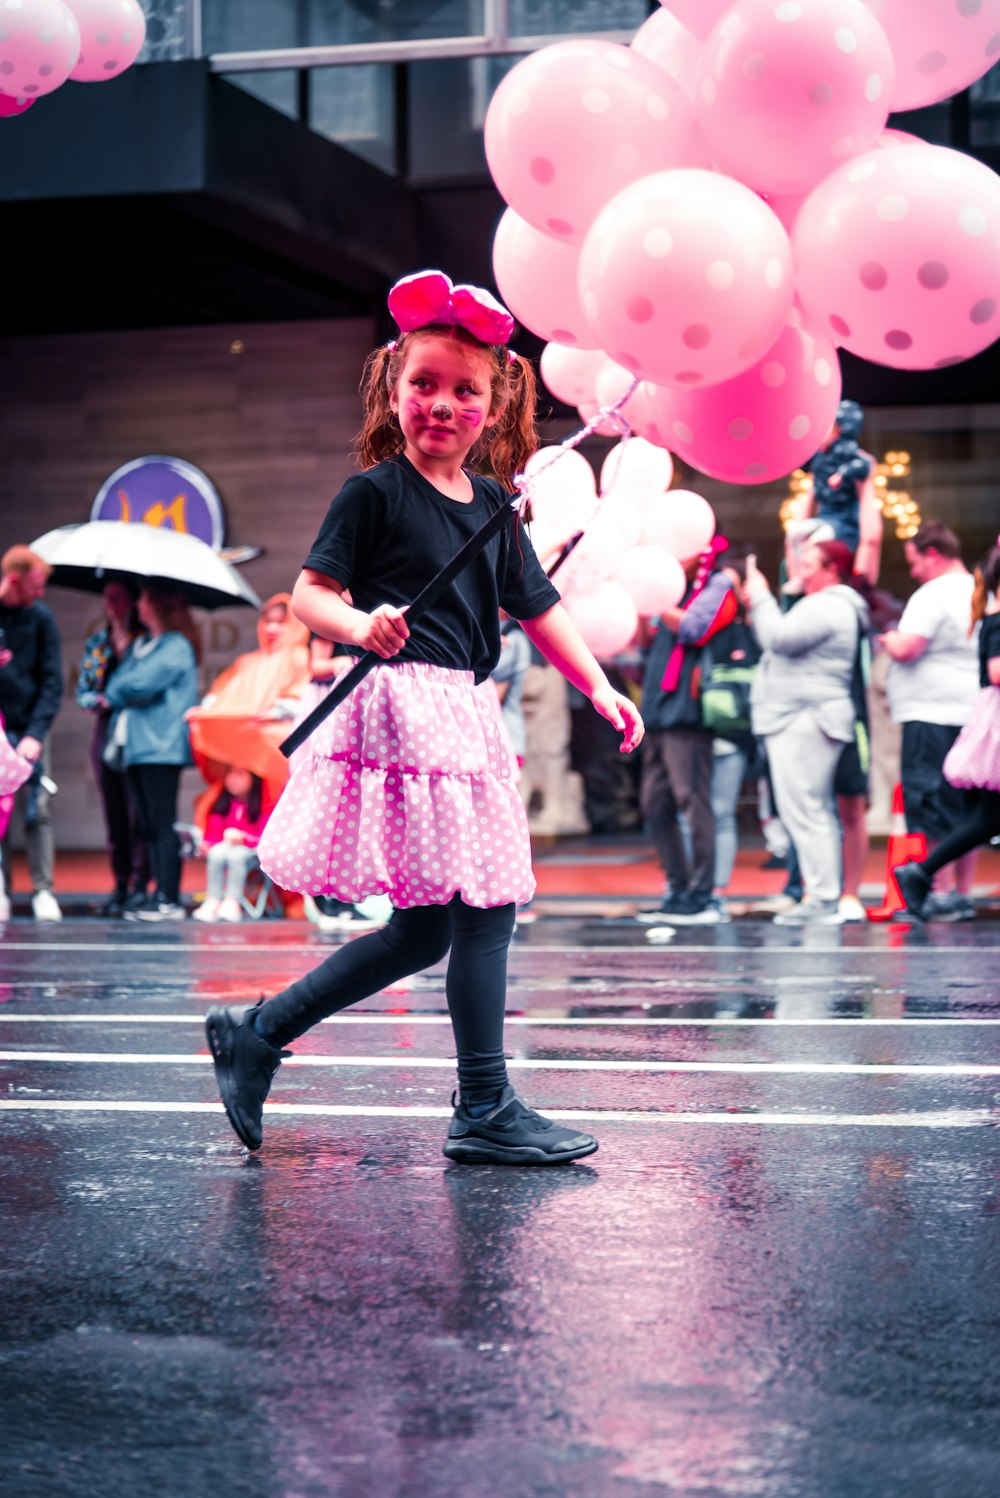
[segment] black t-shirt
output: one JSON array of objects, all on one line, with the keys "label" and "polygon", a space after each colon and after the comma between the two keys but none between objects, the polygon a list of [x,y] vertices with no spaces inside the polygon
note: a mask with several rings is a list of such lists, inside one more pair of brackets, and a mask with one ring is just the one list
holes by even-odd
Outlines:
[{"label": "black t-shirt", "polygon": [[990,660],[1000,656],[1000,613],[987,615],[982,619],[979,645],[980,683],[982,687],[991,685],[988,668]]},{"label": "black t-shirt", "polygon": [[[440,493],[401,455],[349,479],[333,501],[303,566],[329,576],[351,591],[354,606],[368,613],[384,602],[400,608],[408,604],[497,508],[511,500],[499,483],[468,470],[474,497],[466,504]],[[414,660],[474,673],[477,682],[485,679],[500,658],[499,608],[520,620],[536,617],[559,601],[560,595],[544,573],[520,520],[505,527],[459,574],[428,613],[414,625],[409,641],[393,660]]]}]

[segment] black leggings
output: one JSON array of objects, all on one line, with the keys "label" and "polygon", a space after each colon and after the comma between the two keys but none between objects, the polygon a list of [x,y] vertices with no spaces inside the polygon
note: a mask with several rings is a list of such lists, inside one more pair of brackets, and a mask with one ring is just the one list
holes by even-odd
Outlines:
[{"label": "black leggings", "polygon": [[933,876],[943,867],[989,841],[1000,834],[1000,793],[982,790],[978,794],[980,799],[971,817],[967,818],[922,861],[920,866],[928,875]]},{"label": "black leggings", "polygon": [[515,923],[515,905],[480,910],[466,904],[456,895],[449,904],[396,910],[384,929],[347,942],[310,973],[264,1004],[257,1017],[257,1031],[274,1046],[281,1049],[326,1017],[349,1007],[392,983],[438,962],[451,950],[446,982],[446,995],[456,1043],[460,1092],[465,1103],[490,1102],[504,1086],[507,1078],[503,1047],[507,954]]}]

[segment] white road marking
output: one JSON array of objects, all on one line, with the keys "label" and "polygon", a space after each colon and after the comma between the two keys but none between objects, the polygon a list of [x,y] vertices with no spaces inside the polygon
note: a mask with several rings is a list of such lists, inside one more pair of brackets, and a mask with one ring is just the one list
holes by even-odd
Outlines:
[{"label": "white road marking", "polygon": [[[596,1017],[548,1017],[542,1013],[534,1015],[506,1015],[505,1026],[553,1028],[592,1027],[693,1028],[720,1027],[779,1028],[906,1027],[999,1027],[1000,1020],[971,1016],[967,1018],[889,1017],[846,1016],[842,1018],[744,1017],[643,1017],[607,1015]],[[48,1014],[8,1013],[0,1005],[0,1024],[87,1024],[102,1025],[187,1024],[201,1026],[205,1022],[203,1013],[150,1014],[124,1013],[52,1013]],[[451,1026],[449,1015],[401,1011],[390,1012],[342,1014],[329,1017],[319,1022],[326,1025],[416,1025]]]},{"label": "white road marking", "polygon": [[[1000,1065],[952,1063],[912,1064],[765,1062],[603,1060],[508,1058],[507,1065],[511,1069],[550,1071],[747,1074],[955,1077],[1000,1077]],[[212,1060],[208,1053],[143,1053],[0,1050],[0,1061],[80,1065],[101,1064],[134,1065],[206,1065]],[[419,1056],[335,1055],[298,1053],[283,1064],[294,1068],[317,1067],[432,1069],[453,1069],[454,1059]]]},{"label": "white road marking", "polygon": [[[649,1125],[712,1125],[915,1128],[940,1129],[979,1128],[996,1124],[993,1116],[985,1110],[951,1110],[929,1113],[872,1114],[717,1113],[621,1112],[566,1109],[546,1109],[546,1116],[559,1121],[630,1123]],[[136,1101],[8,1100],[0,1100],[0,1111],[98,1113],[174,1114],[222,1114],[221,1103]],[[269,1115],[320,1117],[450,1119],[452,1109],[428,1106],[380,1106],[267,1103],[264,1111]]]}]

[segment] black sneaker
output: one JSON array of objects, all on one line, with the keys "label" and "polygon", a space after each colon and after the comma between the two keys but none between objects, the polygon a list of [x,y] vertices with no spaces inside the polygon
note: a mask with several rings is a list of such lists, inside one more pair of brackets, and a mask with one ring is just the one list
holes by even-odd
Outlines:
[{"label": "black sneaker", "polygon": [[187,913],[184,907],[180,903],[163,900],[155,900],[145,905],[140,907],[133,911],[125,911],[125,918],[149,923],[185,921]]},{"label": "black sneaker", "polygon": [[690,896],[687,890],[668,894],[657,908],[651,911],[641,911],[636,913],[635,919],[639,922],[645,924],[657,924],[668,922],[678,914],[687,910],[690,903]]},{"label": "black sneaker", "polygon": [[446,1156],[461,1163],[490,1163],[519,1165],[549,1165],[565,1163],[595,1153],[599,1143],[590,1135],[560,1126],[527,1108],[507,1083],[496,1107],[484,1117],[474,1119],[462,1102],[453,1100],[456,1109],[442,1150]]},{"label": "black sneaker", "polygon": [[242,1009],[214,1006],[206,1012],[205,1029],[214,1064],[217,1084],[229,1121],[243,1144],[250,1150],[258,1150],[262,1142],[262,1110],[274,1075],[283,1059],[292,1053],[275,1049],[255,1031],[252,1018],[261,1007],[259,1003]]},{"label": "black sneaker", "polygon": [[723,920],[723,913],[720,907],[713,899],[711,894],[699,891],[690,891],[679,899],[678,907],[671,916],[672,922],[679,925],[692,924],[717,924]]},{"label": "black sneaker", "polygon": [[919,919],[926,919],[924,908],[931,891],[931,879],[915,860],[896,867],[893,871],[899,888],[909,912]]}]

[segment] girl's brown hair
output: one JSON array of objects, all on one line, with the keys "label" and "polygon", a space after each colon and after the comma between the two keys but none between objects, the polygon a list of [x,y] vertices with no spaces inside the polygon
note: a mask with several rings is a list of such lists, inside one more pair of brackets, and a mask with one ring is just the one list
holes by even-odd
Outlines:
[{"label": "girl's brown hair", "polygon": [[978,622],[985,616],[989,598],[997,594],[1000,589],[1000,537],[984,560],[974,568],[975,584],[971,604],[971,618],[968,634],[972,635]]},{"label": "girl's brown hair", "polygon": [[192,646],[196,661],[200,665],[202,657],[201,631],[191,615],[189,602],[185,595],[155,582],[150,582],[144,585],[146,593],[160,623],[165,631],[174,631],[184,636]]},{"label": "girl's brown hair", "polygon": [[366,361],[360,388],[364,406],[364,421],[354,443],[360,466],[367,468],[403,453],[405,442],[396,417],[389,404],[390,394],[396,390],[413,341],[424,335],[446,337],[483,352],[490,360],[491,412],[488,424],[467,457],[471,465],[491,472],[509,492],[514,492],[514,479],[539,445],[535,424],[537,388],[534,372],[528,360],[509,352],[505,346],[486,345],[457,325],[432,324],[401,336],[397,342],[377,348]]}]

